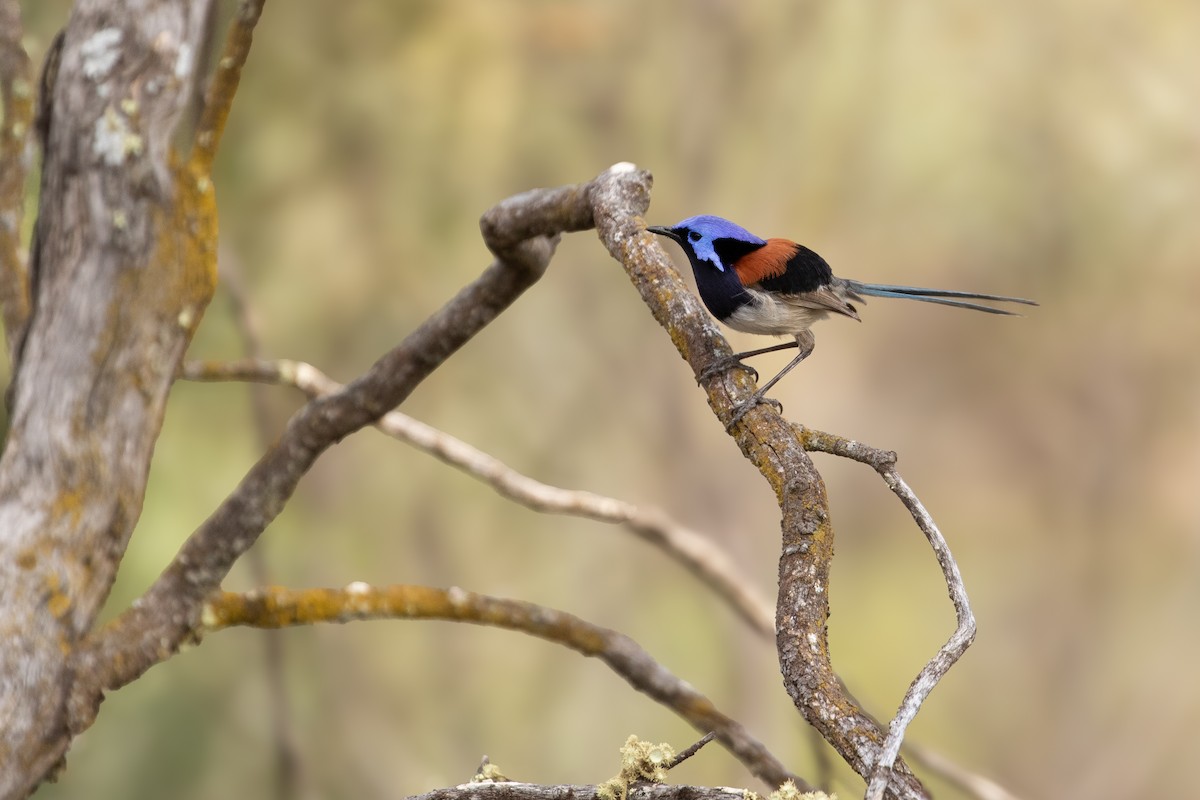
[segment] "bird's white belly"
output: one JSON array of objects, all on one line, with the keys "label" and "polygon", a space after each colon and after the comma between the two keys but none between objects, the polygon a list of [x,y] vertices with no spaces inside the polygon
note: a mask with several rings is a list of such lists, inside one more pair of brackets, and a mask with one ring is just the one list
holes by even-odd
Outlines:
[{"label": "bird's white belly", "polygon": [[794,336],[806,330],[815,322],[828,316],[829,310],[795,304],[780,300],[776,296],[754,289],[747,289],[754,301],[741,306],[723,322],[735,330],[753,334],[783,336]]}]

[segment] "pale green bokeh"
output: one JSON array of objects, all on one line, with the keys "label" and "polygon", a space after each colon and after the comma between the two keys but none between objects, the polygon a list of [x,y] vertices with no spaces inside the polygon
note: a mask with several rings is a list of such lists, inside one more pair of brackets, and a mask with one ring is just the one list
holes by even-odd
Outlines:
[{"label": "pale green bokeh", "polygon": [[[978,642],[918,716],[912,737],[1027,796],[1097,798],[1188,794],[1200,707],[1196,610],[1200,605],[1200,405],[1197,401],[1200,277],[1200,9],[1186,2],[882,3],[452,1],[403,3],[274,0],[264,14],[216,170],[224,249],[242,271],[268,354],[309,360],[343,381],[361,372],[488,263],[476,220],[493,202],[528,188],[584,181],[616,161],[633,161],[656,174],[651,223],[721,213],[758,233],[804,240],[846,277],[1033,296],[1044,305],[1016,321],[878,299],[859,325],[837,319],[818,325],[815,355],[777,388],[791,418],[900,452],[902,472],[933,513],[958,556],[980,623]],[[624,631],[746,725],[799,773],[813,772],[807,737],[781,685],[773,651],[669,560],[615,528],[520,509],[433,460],[367,431],[327,454],[261,543],[275,582],[300,586],[369,581],[451,585],[544,603]],[[713,419],[690,373],[591,233],[568,236],[546,278],[416,391],[403,409],[546,481],[660,506],[721,542],[763,593],[774,593],[779,523],[771,494]],[[468,780],[484,752],[512,778],[545,782],[597,782],[611,775],[628,733],[685,747],[698,735],[594,661],[517,634],[432,622],[390,622],[283,633],[297,740],[311,797],[398,797]],[[260,633],[222,632],[110,697],[44,797],[205,798],[269,795],[272,752]],[[838,538],[830,635],[836,667],[875,716],[888,717],[909,681],[954,625],[936,562],[901,508],[867,468],[822,457]],[[244,386],[180,384],[173,394],[144,512],[110,604],[110,614],[138,595],[259,454]],[[676,781],[761,787],[715,745],[680,768]],[[225,297],[217,295],[192,350],[200,358],[241,354]],[[24,2],[35,58],[65,17],[66,2]],[[299,401],[280,388],[271,395],[279,426]],[[240,565],[228,587],[254,585]],[[860,783],[842,780],[841,796],[859,795]],[[767,343],[734,334],[735,347]]]}]

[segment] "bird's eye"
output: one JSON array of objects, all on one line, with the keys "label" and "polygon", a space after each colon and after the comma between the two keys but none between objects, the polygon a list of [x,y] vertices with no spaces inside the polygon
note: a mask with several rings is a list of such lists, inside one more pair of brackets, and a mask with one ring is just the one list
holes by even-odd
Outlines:
[{"label": "bird's eye", "polygon": [[697,242],[701,240],[702,237],[700,233],[696,231],[690,231],[688,234],[688,239],[693,242]]}]

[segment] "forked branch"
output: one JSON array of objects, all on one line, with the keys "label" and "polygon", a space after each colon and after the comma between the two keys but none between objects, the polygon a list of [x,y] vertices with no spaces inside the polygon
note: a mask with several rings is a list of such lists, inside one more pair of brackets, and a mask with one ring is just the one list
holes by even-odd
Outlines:
[{"label": "forked branch", "polygon": [[607,172],[587,184],[526,193],[499,203],[480,220],[485,240],[497,259],[483,274],[360,377],[340,391],[307,404],[230,495],[186,541],[178,556],[138,602],[119,616],[111,625],[90,637],[80,655],[86,673],[99,677],[93,686],[82,686],[76,700],[76,713],[86,716],[102,690],[118,688],[174,653],[196,628],[203,602],[215,592],[235,561],[251,546],[292,495],[300,479],[330,445],[378,419],[405,399],[415,387],[537,280],[546,269],[560,233],[590,227],[594,211],[630,203],[629,196],[648,198],[649,175],[622,170]]},{"label": "forked branch", "polygon": [[919,499],[896,471],[896,453],[880,450],[831,434],[799,428],[798,433],[807,449],[839,455],[868,465],[875,469],[909,511],[917,525],[929,542],[941,567],[956,614],[956,629],[947,641],[914,679],[889,727],[888,737],[871,775],[866,796],[867,800],[877,800],[882,796],[903,741],[905,731],[936,684],[958,660],[974,640],[976,627],[961,574],[945,540],[932,518]]}]

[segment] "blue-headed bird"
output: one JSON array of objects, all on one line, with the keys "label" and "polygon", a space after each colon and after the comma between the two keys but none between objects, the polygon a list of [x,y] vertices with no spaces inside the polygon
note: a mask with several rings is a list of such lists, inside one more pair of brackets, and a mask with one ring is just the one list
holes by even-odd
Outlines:
[{"label": "blue-headed bird", "polygon": [[794,342],[738,353],[716,362],[700,375],[701,381],[734,367],[757,373],[742,360],[757,355],[798,346],[799,354],[748,400],[738,405],[727,427],[732,428],[750,409],[764,401],[779,406],[777,401],[765,399],[766,392],[811,353],[816,343],[810,325],[832,314],[861,320],[852,302],[865,303],[864,296],[909,299],[1004,315],[1017,315],[1014,311],[971,301],[1038,305],[1033,301],[1015,297],[862,282],[836,277],[825,260],[809,248],[784,238],[763,239],[730,221],[713,215],[698,215],[669,227],[651,226],[648,231],[677,241],[691,262],[700,297],[713,316],[734,330],[756,334],[794,337]]}]

